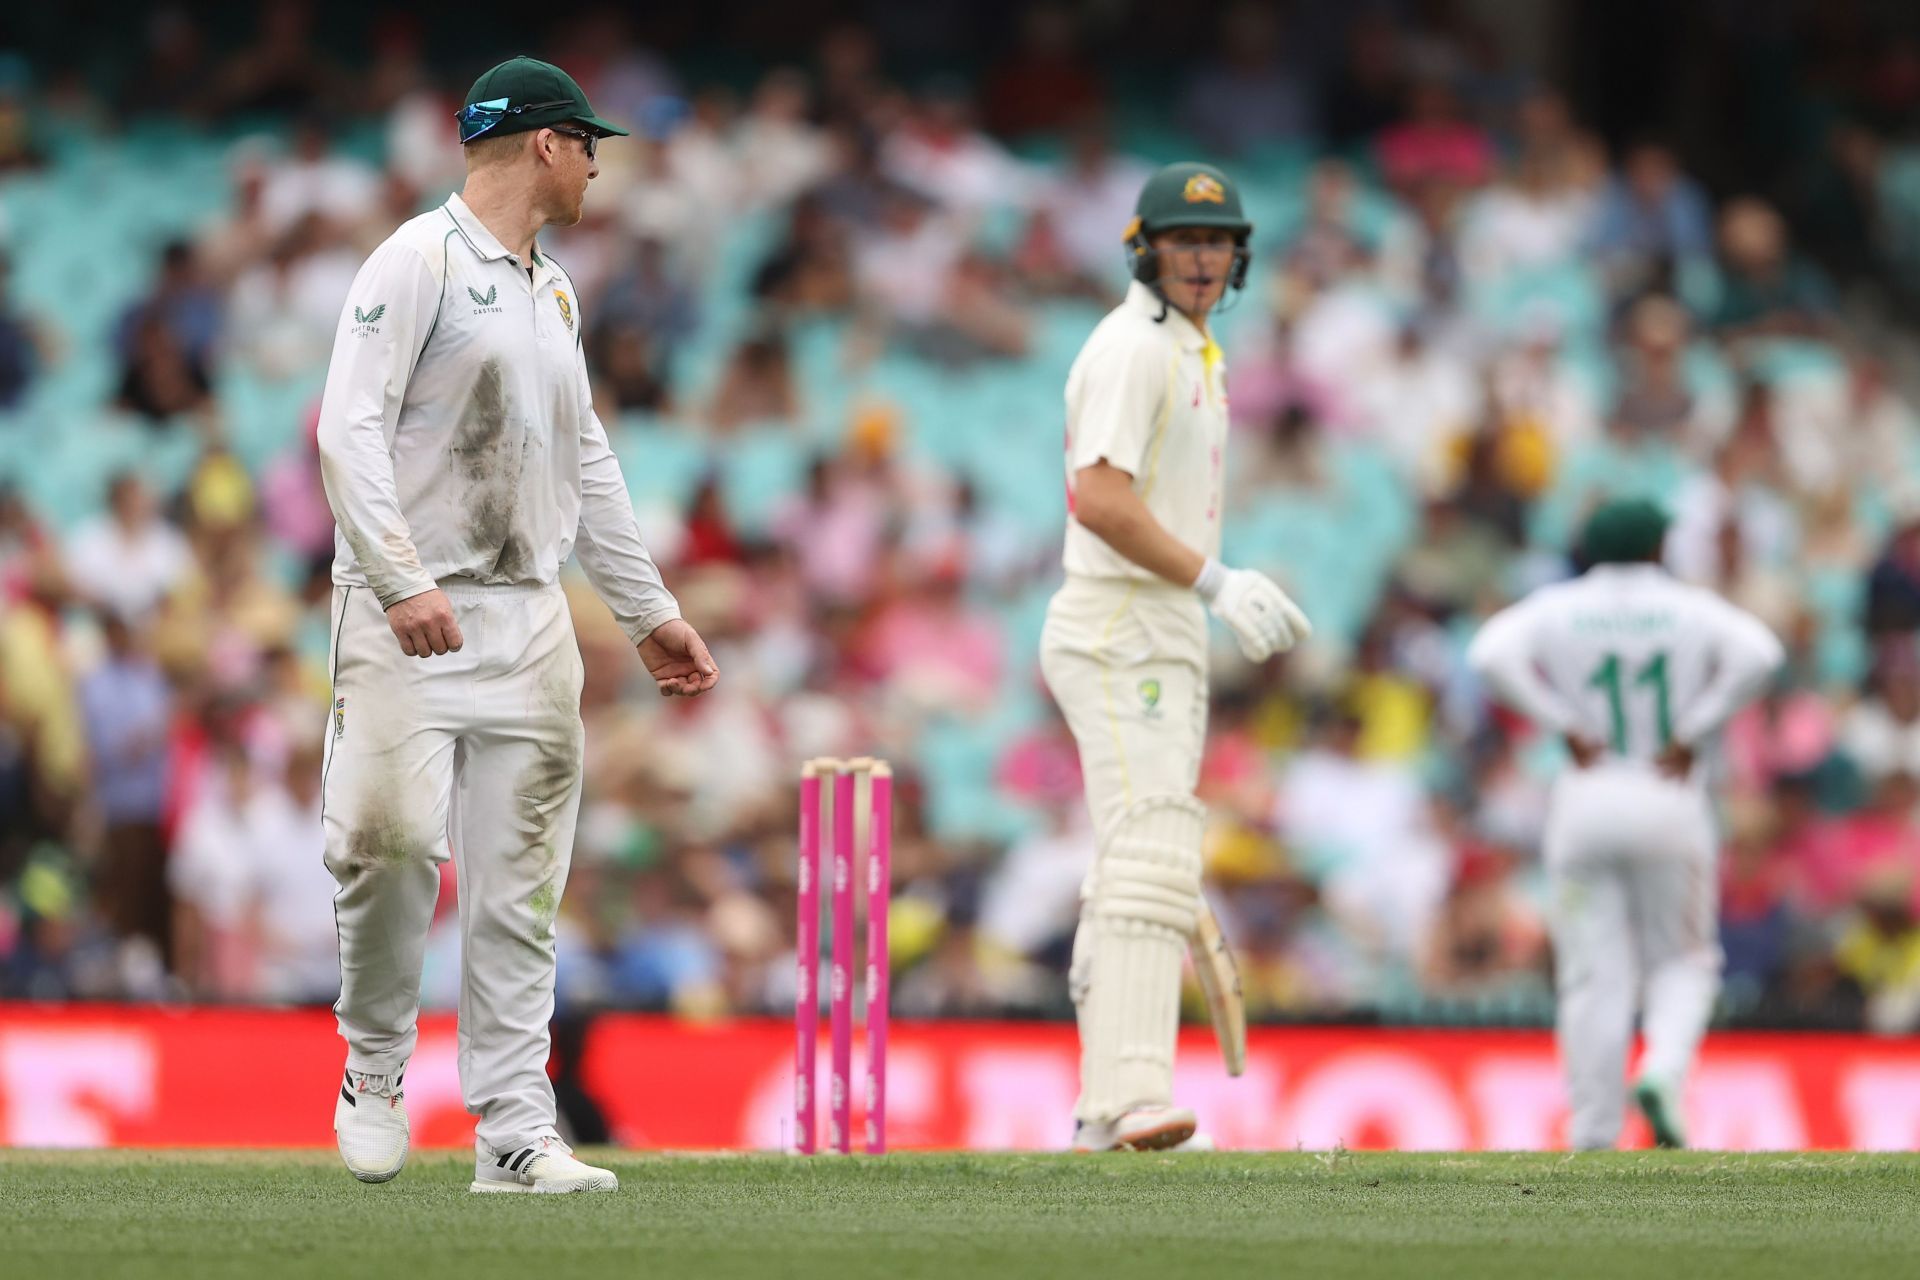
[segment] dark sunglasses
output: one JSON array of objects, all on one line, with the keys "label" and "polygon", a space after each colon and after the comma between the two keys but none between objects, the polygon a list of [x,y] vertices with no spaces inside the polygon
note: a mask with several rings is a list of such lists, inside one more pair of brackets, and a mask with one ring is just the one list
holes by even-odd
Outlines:
[{"label": "dark sunglasses", "polygon": [[462,145],[483,135],[495,127],[506,117],[532,111],[542,111],[575,105],[571,100],[559,100],[510,106],[510,98],[498,98],[465,105],[456,115],[459,127],[459,139]]},{"label": "dark sunglasses", "polygon": [[586,158],[591,161],[596,158],[598,136],[587,132],[558,126],[549,126],[552,132],[577,139],[582,141]]}]

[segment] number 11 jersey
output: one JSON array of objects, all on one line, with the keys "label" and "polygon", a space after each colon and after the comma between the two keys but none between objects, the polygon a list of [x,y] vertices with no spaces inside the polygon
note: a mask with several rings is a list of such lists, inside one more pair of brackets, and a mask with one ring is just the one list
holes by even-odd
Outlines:
[{"label": "number 11 jersey", "polygon": [[1781,644],[1762,622],[1709,591],[1680,582],[1656,564],[1638,563],[1598,565],[1576,579],[1543,588],[1488,620],[1469,648],[1468,660],[1497,696],[1553,733],[1575,735],[1623,759],[1652,761],[1674,743],[1697,749],[1758,691],[1785,658]]}]

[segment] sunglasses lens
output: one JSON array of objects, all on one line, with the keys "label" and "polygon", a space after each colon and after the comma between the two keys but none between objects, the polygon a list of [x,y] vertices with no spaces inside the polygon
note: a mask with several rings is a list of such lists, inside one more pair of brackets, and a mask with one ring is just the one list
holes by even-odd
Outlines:
[{"label": "sunglasses lens", "polygon": [[459,136],[462,143],[470,141],[498,124],[506,113],[510,101],[507,97],[465,105],[458,114]]},{"label": "sunglasses lens", "polygon": [[[462,107],[456,116],[460,142],[466,143],[482,135],[499,124],[507,116],[546,111],[575,105],[567,99],[512,106],[509,98],[503,97],[469,104]],[[574,133],[587,142],[587,155],[592,158],[597,138],[581,133]]]}]

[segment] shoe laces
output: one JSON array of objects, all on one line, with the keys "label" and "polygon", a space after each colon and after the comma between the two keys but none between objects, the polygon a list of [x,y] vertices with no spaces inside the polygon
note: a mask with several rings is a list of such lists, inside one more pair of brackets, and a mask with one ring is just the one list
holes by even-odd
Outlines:
[{"label": "shoe laces", "polygon": [[402,1092],[401,1082],[403,1078],[403,1073],[389,1076],[359,1072],[349,1068],[346,1074],[356,1093],[392,1098],[400,1096]]}]

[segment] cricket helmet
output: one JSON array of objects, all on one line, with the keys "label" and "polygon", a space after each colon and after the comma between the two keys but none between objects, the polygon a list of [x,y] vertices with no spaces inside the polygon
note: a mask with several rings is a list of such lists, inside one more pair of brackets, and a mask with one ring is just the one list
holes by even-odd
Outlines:
[{"label": "cricket helmet", "polygon": [[1135,212],[1124,233],[1132,277],[1153,286],[1159,274],[1158,259],[1149,242],[1152,235],[1168,230],[1189,227],[1222,228],[1234,236],[1236,247],[1228,282],[1230,289],[1244,289],[1251,258],[1249,242],[1253,226],[1244,214],[1237,185],[1220,169],[1203,163],[1183,162],[1164,166],[1150,177],[1137,199]]}]

